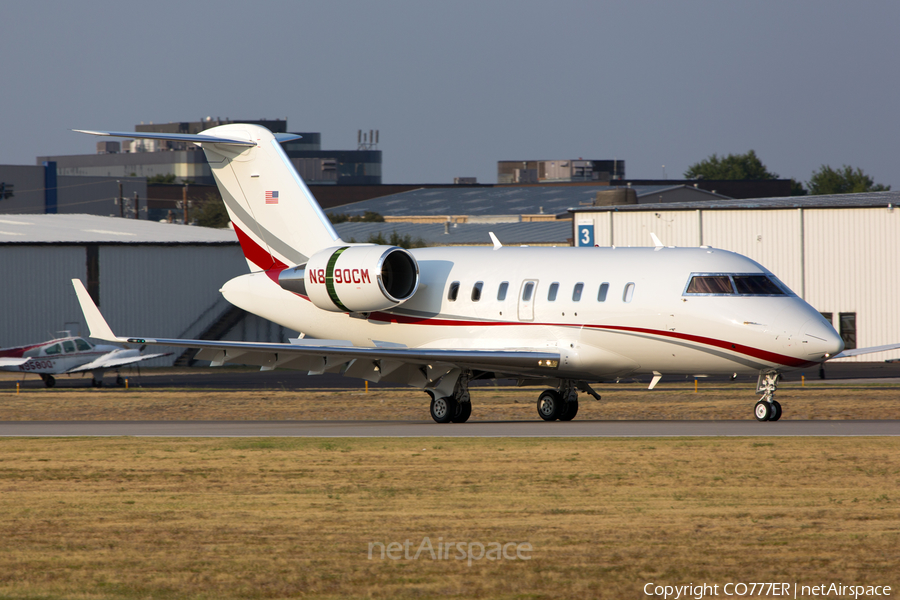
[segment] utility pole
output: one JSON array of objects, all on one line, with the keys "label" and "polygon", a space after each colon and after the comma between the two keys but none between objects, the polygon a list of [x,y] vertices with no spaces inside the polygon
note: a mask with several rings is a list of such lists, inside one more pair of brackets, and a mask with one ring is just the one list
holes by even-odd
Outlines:
[{"label": "utility pole", "polygon": [[139,209],[140,211],[139,202],[139,195],[137,191],[135,191],[134,194],[134,204],[133,202],[134,210],[134,217],[136,220],[140,218],[139,215]]},{"label": "utility pole", "polygon": [[123,185],[121,181],[117,181],[118,187],[118,196],[117,203],[119,204],[120,212],[120,218],[124,218],[124,208],[123,189]]},{"label": "utility pole", "polygon": [[182,202],[183,210],[183,224],[189,224],[188,197],[188,184],[183,184],[183,198]]}]

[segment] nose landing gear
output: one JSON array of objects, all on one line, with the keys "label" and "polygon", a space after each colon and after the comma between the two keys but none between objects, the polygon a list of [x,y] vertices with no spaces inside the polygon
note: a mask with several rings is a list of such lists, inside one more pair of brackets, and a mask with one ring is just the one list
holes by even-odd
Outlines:
[{"label": "nose landing gear", "polygon": [[759,377],[757,387],[757,393],[763,393],[762,398],[755,404],[754,411],[755,418],[759,421],[778,421],[782,414],[782,409],[780,404],[773,399],[781,376],[777,371],[761,371]]}]

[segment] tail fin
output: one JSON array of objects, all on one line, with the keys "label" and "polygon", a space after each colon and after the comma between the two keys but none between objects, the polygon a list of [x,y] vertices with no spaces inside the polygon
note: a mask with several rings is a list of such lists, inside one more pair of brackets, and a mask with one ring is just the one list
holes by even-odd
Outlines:
[{"label": "tail fin", "polygon": [[282,149],[280,141],[297,137],[273,133],[261,126],[246,124],[228,124],[209,129],[198,135],[132,132],[111,132],[83,131],[96,135],[111,135],[119,137],[165,139],[198,143],[204,151],[251,270],[278,269],[305,263],[316,251],[342,243],[330,222]]}]

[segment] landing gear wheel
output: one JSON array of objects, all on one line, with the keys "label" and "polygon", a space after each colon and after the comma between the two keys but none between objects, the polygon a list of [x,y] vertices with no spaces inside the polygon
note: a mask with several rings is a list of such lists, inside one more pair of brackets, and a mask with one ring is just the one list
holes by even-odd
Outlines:
[{"label": "landing gear wheel", "polygon": [[541,394],[537,402],[537,410],[540,417],[546,421],[554,421],[560,418],[566,404],[562,397],[556,390],[548,389]]},{"label": "landing gear wheel", "polygon": [[451,397],[436,398],[431,401],[430,408],[431,415],[434,421],[438,423],[450,423],[457,411],[457,402]]},{"label": "landing gear wheel", "polygon": [[559,417],[559,421],[571,421],[577,414],[579,406],[577,400],[571,400],[566,402],[562,413]]},{"label": "landing gear wheel", "polygon": [[115,382],[117,386],[121,387],[125,386],[125,379],[122,377],[117,375],[116,380],[116,382]]},{"label": "landing gear wheel", "polygon": [[47,388],[51,388],[55,386],[56,381],[54,377],[50,375],[41,375],[42,378],[44,383]]},{"label": "landing gear wheel", "polygon": [[782,410],[781,406],[777,401],[773,401],[772,404],[773,411],[768,420],[771,421],[778,421],[782,414]]},{"label": "landing gear wheel", "polygon": [[457,406],[456,414],[451,420],[452,422],[457,423],[465,423],[469,418],[471,414],[472,408],[471,400],[470,402],[456,402]]},{"label": "landing gear wheel", "polygon": [[92,379],[92,386],[96,388],[100,388],[103,387],[103,383],[102,379]]},{"label": "landing gear wheel", "polygon": [[754,412],[755,416],[758,421],[766,421],[770,420],[774,412],[774,411],[770,403],[766,400],[759,400],[754,407]]}]

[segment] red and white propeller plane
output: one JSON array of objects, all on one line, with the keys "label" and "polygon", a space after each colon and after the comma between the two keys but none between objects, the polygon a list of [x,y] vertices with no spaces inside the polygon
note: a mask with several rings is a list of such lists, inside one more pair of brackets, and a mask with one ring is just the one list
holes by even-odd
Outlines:
[{"label": "red and white propeller plane", "polygon": [[167,355],[155,354],[142,355],[140,350],[111,345],[95,345],[83,338],[67,336],[31,345],[0,349],[0,369],[24,373],[34,373],[40,376],[47,387],[53,387],[56,381],[53,375],[91,372],[93,387],[101,387],[105,370],[117,369],[117,385],[123,385],[124,381],[118,373],[119,368],[133,363]]},{"label": "red and white propeller plane", "polygon": [[482,377],[512,377],[523,383],[548,385],[537,401],[538,415],[545,420],[570,420],[577,414],[579,390],[600,399],[590,384],[638,374],[652,375],[652,389],[664,375],[758,373],[756,419],[777,421],[783,412],[774,395],[782,372],[865,351],[842,352],[843,342],[829,322],[761,265],[742,255],[709,247],[677,248],[505,247],[492,235],[494,247],[437,247],[406,250],[399,247],[345,242],[340,239],[280,145],[297,137],[246,124],[229,124],[204,131],[201,135],[84,131],[92,134],[195,142],[205,151],[251,272],[226,282],[221,291],[230,303],[303,334],[288,344],[209,341],[115,336],[79,280],[73,282],[93,337],[114,341],[200,348],[197,357],[218,365],[233,363],[260,365],[262,369],[295,368],[315,373],[338,372],[349,376],[421,387],[431,396],[431,415],[436,422],[466,422],[472,411],[468,382]]}]

